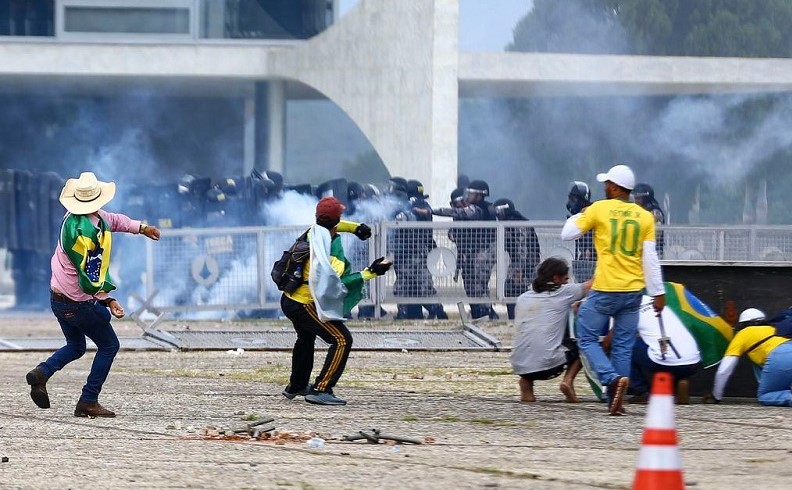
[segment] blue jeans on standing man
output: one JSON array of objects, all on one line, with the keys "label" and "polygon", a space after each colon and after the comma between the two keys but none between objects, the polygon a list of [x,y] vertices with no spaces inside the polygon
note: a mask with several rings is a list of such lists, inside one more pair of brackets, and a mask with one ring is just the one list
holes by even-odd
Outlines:
[{"label": "blue jeans on standing man", "polygon": [[[585,356],[591,367],[596,373],[602,386],[607,386],[616,379],[630,374],[632,350],[636,339],[639,316],[639,308],[642,298],[642,292],[603,292],[591,290],[579,310],[577,324],[578,345],[581,353]],[[599,343],[599,337],[607,333],[610,317],[614,319],[613,333],[611,343],[610,360]]]},{"label": "blue jeans on standing man", "polygon": [[111,315],[108,308],[95,301],[71,302],[62,302],[51,300],[51,308],[59,323],[67,343],[38,366],[49,377],[71,362],[83,356],[86,350],[86,337],[90,338],[97,347],[97,352],[94,358],[89,376],[83,388],[80,400],[84,402],[93,403],[97,402],[103,385],[108,375],[115,356],[119,349],[119,341],[110,323]]}]

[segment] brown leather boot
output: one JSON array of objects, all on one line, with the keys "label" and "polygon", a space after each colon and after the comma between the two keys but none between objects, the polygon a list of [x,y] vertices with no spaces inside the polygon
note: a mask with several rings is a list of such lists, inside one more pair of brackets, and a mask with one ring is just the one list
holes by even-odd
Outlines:
[{"label": "brown leather boot", "polygon": [[115,413],[103,407],[97,402],[90,402],[78,401],[74,413],[74,417],[89,417],[93,418],[98,417],[115,417]]},{"label": "brown leather boot", "polygon": [[46,388],[46,383],[48,379],[41,368],[37,367],[26,374],[26,381],[31,386],[31,390],[30,394],[31,398],[38,407],[44,409],[50,408],[50,402]]}]

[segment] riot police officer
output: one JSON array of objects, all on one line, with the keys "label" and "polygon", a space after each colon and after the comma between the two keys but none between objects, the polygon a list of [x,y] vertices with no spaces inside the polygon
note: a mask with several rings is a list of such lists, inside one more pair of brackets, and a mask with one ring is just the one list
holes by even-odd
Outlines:
[{"label": "riot police officer", "polygon": [[[401,293],[405,296],[420,297],[435,296],[437,293],[430,273],[427,267],[427,255],[437,246],[433,236],[433,230],[425,227],[420,229],[400,230],[402,251],[400,260],[394,262],[394,269],[397,275],[396,283],[394,287],[394,294]],[[429,196],[424,193],[423,184],[417,180],[408,180],[406,186],[406,192],[409,199],[412,218],[416,221],[432,221],[432,208],[426,200]],[[421,306],[427,310],[429,319],[448,319],[447,315],[439,302],[430,304],[416,305],[399,304],[397,318],[422,319],[423,315]]]},{"label": "riot police officer", "polygon": [[[523,293],[529,290],[536,273],[536,268],[540,261],[540,247],[538,237],[533,227],[523,226],[505,227],[505,240],[504,247],[509,257],[509,265],[504,286],[506,298],[517,298]],[[514,203],[508,199],[497,199],[494,204],[498,221],[512,221],[525,222],[529,221],[515,207]],[[508,301],[507,305],[508,319],[514,319],[515,304]]]},{"label": "riot police officer", "polygon": [[[415,256],[416,239],[414,235],[417,230],[396,228],[389,231],[388,240],[388,247],[393,257],[393,269],[396,277],[393,288],[393,295],[397,297],[413,297],[420,296],[417,291],[418,285],[415,276],[415,269],[413,261]],[[391,177],[385,198],[390,214],[389,219],[400,222],[417,220],[416,216],[412,211],[412,205],[407,190],[407,180],[401,177]],[[423,319],[421,304],[397,304],[397,310],[396,319]]]},{"label": "riot police officer", "polygon": [[[572,264],[572,270],[576,282],[585,282],[593,277],[594,270],[596,263],[596,253],[593,241],[593,234],[589,232],[580,237],[575,243],[575,254]],[[569,213],[567,217],[580,213],[585,208],[591,205],[591,192],[589,187],[585,182],[579,181],[572,181],[568,196],[568,200],[566,207]]]},{"label": "riot police officer", "polygon": [[[489,280],[497,259],[496,250],[496,228],[487,228],[463,229],[454,230],[454,235],[457,248],[461,255],[461,267],[463,282],[467,296],[474,298],[484,298],[489,296]],[[484,180],[474,180],[469,183],[465,193],[467,202],[465,206],[449,208],[440,208],[432,211],[437,215],[450,217],[458,221],[494,221],[496,217],[494,206],[485,199],[489,196],[489,186]],[[490,304],[470,304],[471,317],[475,319],[488,316],[492,319],[499,318]]]},{"label": "riot police officer", "polygon": [[656,245],[658,257],[663,258],[664,241],[663,232],[660,227],[665,224],[665,214],[654,196],[654,190],[649,184],[643,183],[638,183],[633,190],[633,194],[636,204],[653,214],[656,226]]}]

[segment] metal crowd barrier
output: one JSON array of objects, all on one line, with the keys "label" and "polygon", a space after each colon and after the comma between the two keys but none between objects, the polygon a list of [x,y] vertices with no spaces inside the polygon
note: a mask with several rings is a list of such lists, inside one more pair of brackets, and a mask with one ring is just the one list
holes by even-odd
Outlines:
[{"label": "metal crowd barrier", "polygon": [[[145,307],[156,312],[205,312],[227,310],[279,310],[281,293],[270,279],[270,271],[273,264],[307,227],[282,227],[194,228],[164,230],[159,242],[146,242],[146,258]],[[349,234],[342,234],[346,256],[355,268],[362,269],[375,258],[373,242],[363,242]],[[370,288],[361,305],[374,305],[373,297]]]},{"label": "metal crowd barrier", "polygon": [[[530,282],[536,262],[551,256],[560,256],[576,265],[576,244],[559,239],[563,222],[445,222],[386,222],[374,226],[374,236],[364,243],[351,234],[342,234],[347,257],[356,269],[362,269],[376,257],[385,256],[394,259],[394,268],[383,278],[371,282],[362,305],[379,305],[383,303],[430,304],[513,302]],[[225,310],[269,310],[278,317],[280,293],[269,278],[271,266],[306,227],[287,227],[255,227],[164,230],[159,242],[146,241],[146,273],[144,306],[151,311],[195,313]],[[792,226],[670,226],[662,228],[662,261],[667,263],[752,264],[792,265]],[[594,267],[573,267],[578,282],[587,279]],[[536,234],[536,243],[530,239],[531,228]]]}]

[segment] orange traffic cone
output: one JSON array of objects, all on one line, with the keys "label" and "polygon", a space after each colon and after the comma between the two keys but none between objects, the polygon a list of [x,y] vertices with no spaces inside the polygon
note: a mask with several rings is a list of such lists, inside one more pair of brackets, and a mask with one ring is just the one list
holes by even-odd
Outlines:
[{"label": "orange traffic cone", "polygon": [[645,423],[641,448],[639,454],[634,482],[632,490],[685,490],[675,424],[673,386],[672,376],[668,373],[660,372],[654,376]]}]

